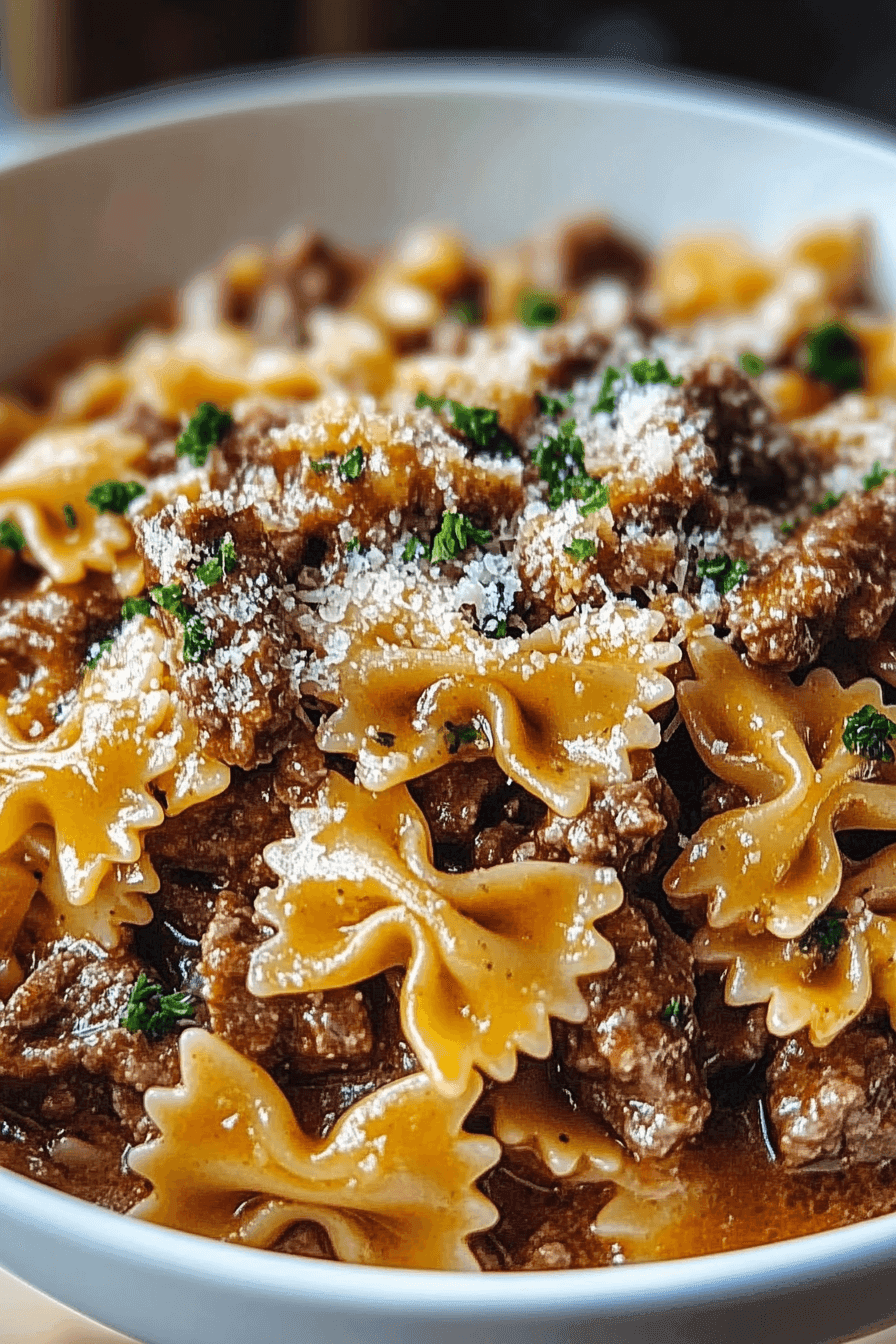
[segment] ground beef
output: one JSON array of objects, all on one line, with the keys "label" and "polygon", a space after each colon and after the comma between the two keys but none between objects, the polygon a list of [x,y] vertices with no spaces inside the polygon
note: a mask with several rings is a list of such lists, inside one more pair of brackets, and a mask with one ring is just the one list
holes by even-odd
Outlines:
[{"label": "ground beef", "polygon": [[543,816],[544,806],[504,774],[492,757],[482,757],[473,760],[453,762],[411,783],[410,791],[424,815],[432,836],[436,866],[446,871],[468,871],[475,867],[487,867],[510,859],[512,850],[535,822]]},{"label": "ground beef", "polygon": [[695,994],[693,963],[689,945],[673,933],[657,910],[648,903],[635,900],[601,922],[601,931],[615,947],[615,963],[607,973],[580,981],[588,1004],[588,1016],[584,1024],[555,1023],[555,1041],[571,1088],[579,1103],[609,1124],[635,1154],[644,1157],[662,1156],[701,1129],[711,1111],[706,1088],[695,1054],[697,1031],[693,1010]]},{"label": "ground beef", "polygon": [[169,1036],[160,1042],[152,1042],[141,1032],[129,1032],[119,1023],[142,966],[133,956],[108,954],[90,941],[62,939],[0,1009],[0,1077],[28,1080],[54,1077],[78,1068],[143,1092],[150,1085],[172,1085],[178,1078],[176,1036]]},{"label": "ground beef", "polygon": [[[251,509],[232,514],[218,505],[185,505],[176,503],[137,523],[138,541],[149,585],[180,583],[185,601],[213,646],[196,661],[178,658],[177,677],[189,711],[210,751],[228,764],[249,768],[268,761],[286,741],[300,707],[291,672],[299,642],[293,615],[295,603],[259,516]],[[232,539],[236,559],[234,571],[207,585],[198,575],[197,568],[217,556],[226,537]],[[178,649],[186,650],[186,629],[177,615],[158,609],[158,614]]]},{"label": "ground beef", "polygon": [[768,1111],[777,1146],[786,1165],[802,1166],[820,1159],[837,1159],[870,1164],[896,1157],[896,1045],[891,1030],[860,1023],[842,1032],[826,1049],[815,1049],[803,1035],[786,1039],[778,1047],[768,1070]]},{"label": "ground beef", "polygon": [[648,768],[641,779],[595,789],[587,809],[575,818],[563,817],[549,810],[529,840],[523,841],[514,854],[517,859],[532,858],[545,861],[578,861],[615,868],[620,875],[642,875],[654,869],[666,827],[677,821],[677,803],[671,791],[653,768]]},{"label": "ground beef", "polygon": [[87,652],[94,643],[108,637],[120,620],[121,600],[106,576],[93,575],[80,584],[55,585],[45,580],[23,596],[9,597],[0,602],[0,693],[10,698],[7,711],[12,722],[25,737],[32,737],[32,723],[38,723],[43,732],[49,732],[64,715],[71,696],[80,681]]},{"label": "ground beef", "polygon": [[890,478],[877,488],[858,495],[849,495],[827,512],[808,521],[787,544],[772,551],[756,570],[729,595],[726,621],[753,660],[762,665],[774,665],[787,671],[811,661],[828,641],[839,635],[854,639],[876,639],[896,606],[892,576],[896,558],[896,480]]},{"label": "ground beef", "polygon": [[698,1055],[708,1073],[753,1064],[762,1059],[769,1045],[770,1038],[765,1024],[766,1012],[765,1004],[752,1007],[731,1007],[724,1001],[724,975],[709,973],[698,976],[695,1010],[699,1031],[697,1043]]},{"label": "ground beef", "polygon": [[354,987],[314,993],[257,998],[248,992],[246,979],[251,953],[266,936],[253,920],[251,908],[232,891],[223,891],[217,897],[213,917],[202,939],[202,961],[199,967],[212,1031],[247,1056],[269,1069],[286,1063],[309,1075],[359,1067],[370,1060],[374,1046],[369,1012],[362,992]]}]

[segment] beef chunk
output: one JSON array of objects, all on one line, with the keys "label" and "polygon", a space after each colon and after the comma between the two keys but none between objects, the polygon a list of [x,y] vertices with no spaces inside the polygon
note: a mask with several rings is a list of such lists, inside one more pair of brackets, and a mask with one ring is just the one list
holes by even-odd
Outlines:
[{"label": "beef chunk", "polygon": [[653,869],[668,822],[677,822],[677,805],[673,794],[654,769],[649,769],[641,779],[596,789],[585,812],[574,818],[564,818],[550,811],[536,829],[531,840],[524,841],[515,854],[517,858],[562,861],[571,859],[601,866],[612,866],[621,874],[645,874]]},{"label": "beef chunk", "polygon": [[770,552],[750,577],[732,591],[728,599],[727,622],[755,662],[788,670],[811,661],[826,643],[840,634],[852,639],[876,639],[896,607],[896,591],[891,580],[896,559],[896,480],[889,478],[878,488],[859,495],[849,495],[827,512],[810,520],[787,544]]},{"label": "beef chunk", "polygon": [[689,415],[702,415],[706,422],[705,439],[718,460],[717,479],[721,486],[739,489],[748,500],[781,508],[788,498],[794,499],[807,474],[818,469],[816,454],[779,421],[749,380],[729,365],[715,361],[698,370],[687,383],[684,396]]},{"label": "beef chunk", "polygon": [[475,760],[453,762],[411,783],[410,792],[425,816],[433,841],[436,865],[448,871],[467,871],[476,866],[486,866],[507,861],[510,856],[508,843],[512,849],[544,812],[543,805],[506,777],[492,757],[483,757]]},{"label": "beef chunk", "polygon": [[[137,523],[138,542],[150,585],[180,584],[184,599],[200,631],[214,643],[195,660],[187,648],[188,627],[171,612],[158,612],[181,654],[176,672],[188,709],[210,751],[229,764],[247,768],[269,761],[286,740],[299,711],[299,697],[291,676],[298,641],[293,616],[294,603],[276,555],[254,508],[229,513],[218,505],[186,505],[176,503]],[[218,556],[223,541],[229,537],[235,549],[236,567],[216,581],[206,582],[198,575],[198,568]]]},{"label": "beef chunk", "polygon": [[[274,767],[262,767],[250,773],[234,768],[229,788],[223,793],[164,821],[162,826],[146,833],[146,849],[163,879],[166,872],[192,873],[211,879],[211,884],[220,888],[226,886],[244,894],[275,883],[277,879],[262,857],[265,845],[292,834],[288,807],[280,800],[275,786],[276,774]],[[200,936],[207,922],[205,918],[199,927],[192,927],[191,936]]]},{"label": "beef chunk", "polygon": [[79,1068],[142,1091],[151,1085],[172,1085],[178,1078],[176,1035],[152,1043],[142,1032],[130,1033],[119,1023],[142,966],[131,955],[109,955],[90,941],[62,939],[0,1009],[0,1076],[25,1080],[48,1078]]},{"label": "beef chunk", "polygon": [[212,1030],[245,1055],[270,1068],[286,1062],[310,1074],[349,1069],[367,1063],[373,1051],[372,1025],[363,993],[357,988],[336,989],[323,992],[256,998],[247,990],[246,979],[251,952],[265,937],[254,922],[250,907],[230,890],[218,894],[214,914],[202,941],[203,960],[200,967]]},{"label": "beef chunk", "polygon": [[839,1158],[847,1161],[873,1163],[896,1157],[896,1043],[890,1030],[863,1023],[843,1031],[826,1049],[815,1049],[802,1034],[780,1043],[768,1071],[768,1102],[770,1118],[781,1155],[788,1166],[801,1166],[822,1158]]},{"label": "beef chunk", "polygon": [[93,576],[79,584],[55,585],[44,579],[32,592],[0,601],[0,694],[9,697],[8,715],[26,738],[32,735],[32,724],[37,722],[45,733],[52,730],[80,680],[85,657],[93,642],[107,637],[120,619],[121,600],[106,577]]},{"label": "beef chunk", "polygon": [[762,1058],[769,1044],[769,1036],[765,1023],[766,1011],[765,1004],[752,1007],[732,1007],[726,1004],[724,996],[724,975],[704,974],[699,977],[696,1004],[696,1012],[699,1029],[698,1045],[699,1055],[706,1069],[710,1072],[752,1064]]},{"label": "beef chunk", "polygon": [[583,1024],[555,1023],[557,1051],[577,1100],[614,1129],[634,1154],[658,1158],[701,1130],[711,1110],[705,1084],[695,1057],[696,1027],[693,1011],[695,989],[692,957],[688,944],[674,934],[654,907],[636,900],[601,922],[600,929],[615,947],[616,961],[607,973],[580,981],[588,1004],[588,1017]]}]

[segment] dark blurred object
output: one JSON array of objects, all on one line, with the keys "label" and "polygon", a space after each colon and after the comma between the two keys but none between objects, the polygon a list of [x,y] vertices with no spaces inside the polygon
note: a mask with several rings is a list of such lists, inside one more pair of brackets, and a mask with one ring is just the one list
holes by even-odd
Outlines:
[{"label": "dark blurred object", "polygon": [[465,51],[563,54],[671,65],[776,86],[791,92],[842,102],[886,119],[896,120],[896,4],[891,0],[854,0],[846,15],[841,0],[762,0],[724,6],[714,0],[642,0],[638,3],[595,3],[591,0],[494,0],[474,5],[460,0],[229,0],[29,0],[1,0],[4,73],[15,103],[32,116],[143,86],[236,67],[256,66],[303,56],[374,52]]}]

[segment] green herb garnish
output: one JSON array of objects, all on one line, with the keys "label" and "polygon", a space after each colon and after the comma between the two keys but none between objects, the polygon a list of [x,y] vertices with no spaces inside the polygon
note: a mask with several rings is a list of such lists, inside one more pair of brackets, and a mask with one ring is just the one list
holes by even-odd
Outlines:
[{"label": "green herb garnish", "polygon": [[660,1021],[668,1023],[674,1027],[681,1028],[684,1024],[687,1011],[687,1006],[684,1000],[678,996],[674,996],[664,1005],[659,1014]]},{"label": "green herb garnish", "polygon": [[846,923],[848,916],[846,911],[832,909],[816,919],[799,940],[799,948],[805,954],[819,953],[825,966],[831,965],[836,958],[839,949],[845,939],[847,930]]},{"label": "green herb garnish", "polygon": [[443,512],[439,530],[433,540],[430,552],[430,560],[435,563],[447,561],[455,558],[471,544],[482,545],[491,540],[492,535],[490,531],[477,528],[462,512]]},{"label": "green herb garnish", "polygon": [[449,754],[456,754],[461,745],[475,742],[481,739],[483,735],[480,729],[471,722],[466,724],[456,725],[449,721],[444,724],[448,746]]},{"label": "green herb garnish", "polygon": [[539,328],[554,325],[561,316],[561,305],[555,296],[543,291],[527,291],[520,296],[517,306],[518,319],[528,328]]},{"label": "green herb garnish", "polygon": [[604,372],[602,381],[597,400],[591,409],[591,413],[612,413],[616,406],[616,396],[612,389],[615,382],[619,380],[622,376],[619,370],[612,366],[608,366]]},{"label": "green herb garnish", "polygon": [[229,412],[222,411],[212,403],[206,402],[199,405],[178,439],[176,445],[176,457],[187,456],[194,467],[203,467],[212,448],[216,446],[233,425],[233,419]]},{"label": "green herb garnish", "polygon": [[199,617],[195,615],[183,598],[182,586],[177,582],[166,586],[155,586],[150,593],[151,598],[157,605],[180,621],[184,629],[183,646],[183,657],[185,662],[192,663],[200,661],[203,655],[214,647],[214,641],[205,630]]},{"label": "green herb garnish", "polygon": [[844,497],[842,493],[838,494],[828,491],[821,501],[814,503],[811,507],[811,513],[817,517],[829,511],[837,505]]},{"label": "green herb garnish", "polygon": [[740,366],[744,373],[751,377],[757,377],[765,371],[765,361],[755,353],[745,352],[740,355],[739,361]]},{"label": "green herb garnish", "polygon": [[862,482],[863,490],[867,491],[876,488],[883,484],[885,479],[894,473],[891,471],[882,469],[880,462],[875,462],[870,472],[862,478]]},{"label": "green herb garnish", "polygon": [[77,525],[77,518],[73,507],[69,504],[65,504],[62,509],[63,515],[66,525],[69,529],[74,529]]},{"label": "green herb garnish", "polygon": [[564,552],[579,562],[592,558],[597,554],[597,547],[591,539],[583,538],[575,538],[570,544],[563,547]]},{"label": "green herb garnish", "polygon": [[1,520],[0,525],[0,546],[18,553],[25,547],[25,536],[17,523],[11,520]]},{"label": "green herb garnish", "polygon": [[664,361],[660,358],[653,360],[645,358],[630,364],[630,372],[634,380],[640,385],[668,383],[673,386],[680,386],[683,382],[683,375],[672,377]]},{"label": "green herb garnish", "polygon": [[237,563],[235,544],[229,536],[220,541],[216,555],[198,566],[196,570],[197,577],[207,586],[217,583],[227,574],[233,573]]},{"label": "green herb garnish", "polygon": [[148,598],[134,597],[129,597],[123,602],[121,610],[121,616],[122,620],[126,621],[138,615],[147,616],[151,616],[151,603]]},{"label": "green herb garnish", "polygon": [[423,542],[417,536],[411,535],[405,544],[402,554],[403,561],[408,562],[415,560],[417,556],[421,551],[425,553],[426,548]]},{"label": "green herb garnish", "polygon": [[535,393],[536,406],[539,412],[547,416],[558,417],[563,414],[572,405],[573,395],[570,391],[563,399],[547,394]]},{"label": "green herb garnish", "polygon": [[867,703],[846,719],[842,739],[848,750],[872,760],[890,763],[894,762],[894,752],[887,742],[896,736],[896,723]]},{"label": "green herb garnish", "polygon": [[465,325],[471,326],[480,323],[482,319],[482,313],[480,305],[474,299],[464,299],[456,302],[450,309],[450,316]]},{"label": "green herb garnish", "polygon": [[790,520],[786,520],[781,523],[779,529],[782,535],[786,537],[791,535],[795,530],[797,525],[795,521]]},{"label": "green herb garnish", "polygon": [[195,1018],[195,1007],[188,994],[182,993],[165,994],[160,985],[151,983],[145,973],[141,971],[131,991],[121,1022],[127,1031],[132,1033],[143,1032],[149,1039],[158,1039],[177,1026],[181,1020]]},{"label": "green herb garnish", "polygon": [[[507,617],[495,621],[494,628],[483,628],[483,632],[487,637],[497,639],[506,637],[508,632]],[[494,618],[489,619],[494,620]]]},{"label": "green herb garnish", "polygon": [[355,537],[350,538],[345,547],[346,553],[361,553],[362,549],[360,540],[356,535]]},{"label": "green herb garnish", "polygon": [[588,475],[584,467],[584,446],[576,431],[575,421],[570,419],[559,424],[556,436],[537,446],[532,455],[533,464],[538,467],[541,478],[548,486],[548,503],[553,510],[569,499],[580,501],[580,513],[587,515],[608,503],[608,491],[601,481]]},{"label": "green herb garnish", "polygon": [[361,446],[357,445],[346,453],[337,467],[338,474],[343,481],[352,482],[360,478],[365,466],[365,455]]},{"label": "green herb garnish", "polygon": [[727,595],[748,573],[749,566],[743,559],[733,560],[730,556],[721,555],[716,557],[700,559],[697,565],[697,572],[700,577],[710,578],[721,595]]},{"label": "green herb garnish", "polygon": [[99,643],[94,654],[85,659],[85,666],[91,670],[95,669],[104,654],[110,651],[113,647],[114,642],[110,637]]},{"label": "green herb garnish", "polygon": [[498,412],[492,408],[468,406],[446,397],[431,397],[420,391],[414,401],[417,408],[429,408],[438,413],[447,410],[456,429],[481,450],[500,453],[503,458],[510,458],[513,453],[512,439],[500,428]]},{"label": "green herb garnish", "polygon": [[145,488],[136,481],[126,481],[107,480],[94,486],[86,496],[87,502],[100,513],[109,513],[123,515],[133,500],[145,493]]},{"label": "green herb garnish", "polygon": [[854,390],[862,387],[864,378],[862,351],[858,341],[841,322],[833,320],[823,324],[805,336],[805,368],[810,375],[840,391]]}]

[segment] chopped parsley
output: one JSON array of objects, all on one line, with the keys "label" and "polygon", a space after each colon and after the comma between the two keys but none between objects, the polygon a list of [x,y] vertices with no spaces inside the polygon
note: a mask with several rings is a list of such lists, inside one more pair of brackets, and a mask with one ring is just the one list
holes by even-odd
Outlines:
[{"label": "chopped parsley", "polygon": [[199,565],[196,570],[197,577],[207,586],[217,583],[227,574],[232,573],[236,567],[237,562],[235,545],[231,538],[227,537],[220,541],[216,554],[207,561]]},{"label": "chopped parsley", "polygon": [[868,759],[890,763],[894,762],[894,753],[889,744],[889,739],[896,737],[896,723],[870,705],[867,704],[846,718],[842,739],[847,749]]},{"label": "chopped parsley", "polygon": [[181,992],[165,994],[160,985],[151,983],[145,973],[141,971],[131,991],[121,1022],[127,1031],[132,1033],[143,1032],[149,1039],[159,1039],[174,1028],[183,1020],[195,1018],[195,1007],[189,995]]},{"label": "chopped parsley", "polygon": [[450,316],[464,325],[471,326],[482,322],[482,312],[481,307],[475,299],[463,299],[456,302],[450,309]]},{"label": "chopped parsley", "polygon": [[145,493],[145,487],[135,481],[127,481],[107,480],[94,486],[86,496],[87,502],[100,513],[109,513],[123,515],[133,500]]},{"label": "chopped parsley", "polygon": [[564,552],[577,561],[581,562],[587,559],[593,558],[597,553],[597,547],[591,539],[583,538],[575,538],[570,544],[563,547]]},{"label": "chopped parsley", "polygon": [[19,525],[14,521],[5,519],[0,522],[0,546],[18,553],[25,547],[25,537]]},{"label": "chopped parsley", "polygon": [[[484,626],[482,631],[487,637],[497,639],[506,637],[508,633],[508,626],[506,617],[497,620],[491,616],[488,628]],[[495,623],[491,627],[491,622]]]},{"label": "chopped parsley", "polygon": [[584,446],[576,431],[575,421],[571,419],[560,423],[555,437],[544,441],[533,450],[532,461],[539,470],[541,478],[548,486],[548,501],[550,508],[555,509],[570,498],[579,501],[581,514],[586,515],[607,504],[609,492],[600,480],[587,475],[584,465]]},{"label": "chopped parsley", "polygon": [[430,552],[430,560],[434,563],[444,562],[455,558],[472,544],[482,545],[491,540],[492,535],[490,531],[477,528],[462,512],[443,512],[440,529],[433,540]]},{"label": "chopped parsley", "polygon": [[150,616],[152,608],[149,598],[134,597],[130,597],[124,600],[121,610],[121,616],[122,620],[126,621],[137,615]]},{"label": "chopped parsley", "polygon": [[630,372],[634,380],[640,385],[668,383],[672,386],[680,386],[683,382],[683,374],[673,378],[664,361],[660,358],[653,360],[645,358],[630,364]]},{"label": "chopped parsley", "polygon": [[415,560],[420,551],[425,553],[426,548],[423,542],[415,535],[411,535],[405,544],[402,554],[402,561],[409,562]]},{"label": "chopped parsley", "polygon": [[91,670],[95,669],[98,664],[105,653],[109,652],[113,647],[114,642],[110,637],[100,642],[96,647],[96,652],[85,659],[85,666]]},{"label": "chopped parsley", "polygon": [[864,371],[861,347],[856,339],[843,323],[833,320],[824,323],[805,336],[805,370],[819,381],[827,383],[839,391],[848,391],[861,388],[864,380]]},{"label": "chopped parsley", "polygon": [[779,529],[782,535],[789,536],[795,531],[797,525],[795,521],[791,520],[786,520],[781,523]]},{"label": "chopped parsley", "polygon": [[573,395],[570,391],[563,399],[548,394],[536,393],[535,398],[537,408],[541,414],[554,417],[559,417],[572,405]]},{"label": "chopped parsley", "polygon": [[846,911],[833,909],[816,919],[799,940],[799,948],[805,954],[810,955],[814,953],[820,954],[823,964],[827,966],[832,964],[846,936],[847,929],[846,922],[848,917]]},{"label": "chopped parsley", "polygon": [[73,507],[69,504],[65,504],[62,509],[63,515],[66,525],[69,529],[74,529],[77,525],[77,518]]},{"label": "chopped parsley", "polygon": [[444,724],[449,753],[456,754],[461,745],[475,742],[483,737],[481,730],[472,722],[458,725],[448,721]]},{"label": "chopped parsley", "polygon": [[863,490],[867,491],[876,488],[883,484],[885,479],[894,473],[891,471],[882,469],[880,462],[876,460],[870,472],[862,478],[862,484]]},{"label": "chopped parsley", "polygon": [[709,558],[698,560],[697,571],[698,575],[712,580],[719,594],[726,595],[748,574],[748,564],[742,559],[734,560],[725,554]]},{"label": "chopped parsley", "polygon": [[362,549],[360,540],[356,535],[355,537],[350,538],[345,547],[346,553],[361,553]]},{"label": "chopped parsley", "polygon": [[216,446],[233,425],[233,419],[230,413],[221,410],[211,402],[203,402],[196,410],[178,439],[176,445],[176,457],[187,456],[194,467],[203,467],[212,448]]},{"label": "chopped parsley", "polygon": [[561,318],[561,305],[556,297],[545,291],[525,291],[518,300],[517,311],[519,319],[526,327],[534,329],[553,325]]},{"label": "chopped parsley", "polygon": [[817,517],[833,509],[844,497],[842,493],[838,494],[828,491],[821,501],[814,503],[811,507],[811,513]]},{"label": "chopped parsley", "polygon": [[591,409],[591,413],[612,413],[616,406],[616,397],[613,391],[613,384],[621,378],[621,372],[613,366],[608,366],[604,372],[597,400]]},{"label": "chopped parsley", "polygon": [[667,1023],[676,1028],[681,1028],[684,1024],[687,1012],[687,1006],[684,1000],[679,996],[674,996],[664,1005],[659,1014],[660,1021]]},{"label": "chopped parsley", "polygon": [[421,391],[416,395],[415,404],[418,409],[428,408],[439,414],[447,410],[456,429],[473,443],[480,450],[499,453],[504,459],[513,455],[513,442],[500,426],[498,412],[492,408],[468,406],[443,396],[434,398]]},{"label": "chopped parsley", "polygon": [[366,462],[364,451],[358,444],[352,449],[346,452],[341,458],[337,458],[333,455],[328,455],[321,460],[310,460],[310,467],[314,473],[320,475],[330,471],[334,466],[340,479],[344,482],[354,482],[362,475]]},{"label": "chopped parsley", "polygon": [[184,629],[183,644],[183,658],[186,663],[195,663],[200,661],[204,654],[214,648],[214,641],[205,630],[199,617],[194,614],[183,598],[182,586],[177,582],[166,586],[155,586],[150,593],[151,598],[157,605],[180,621]]},{"label": "chopped parsley", "polygon": [[765,371],[765,361],[759,356],[754,353],[749,352],[745,352],[740,355],[739,362],[740,366],[744,373],[751,377],[757,377]]}]

